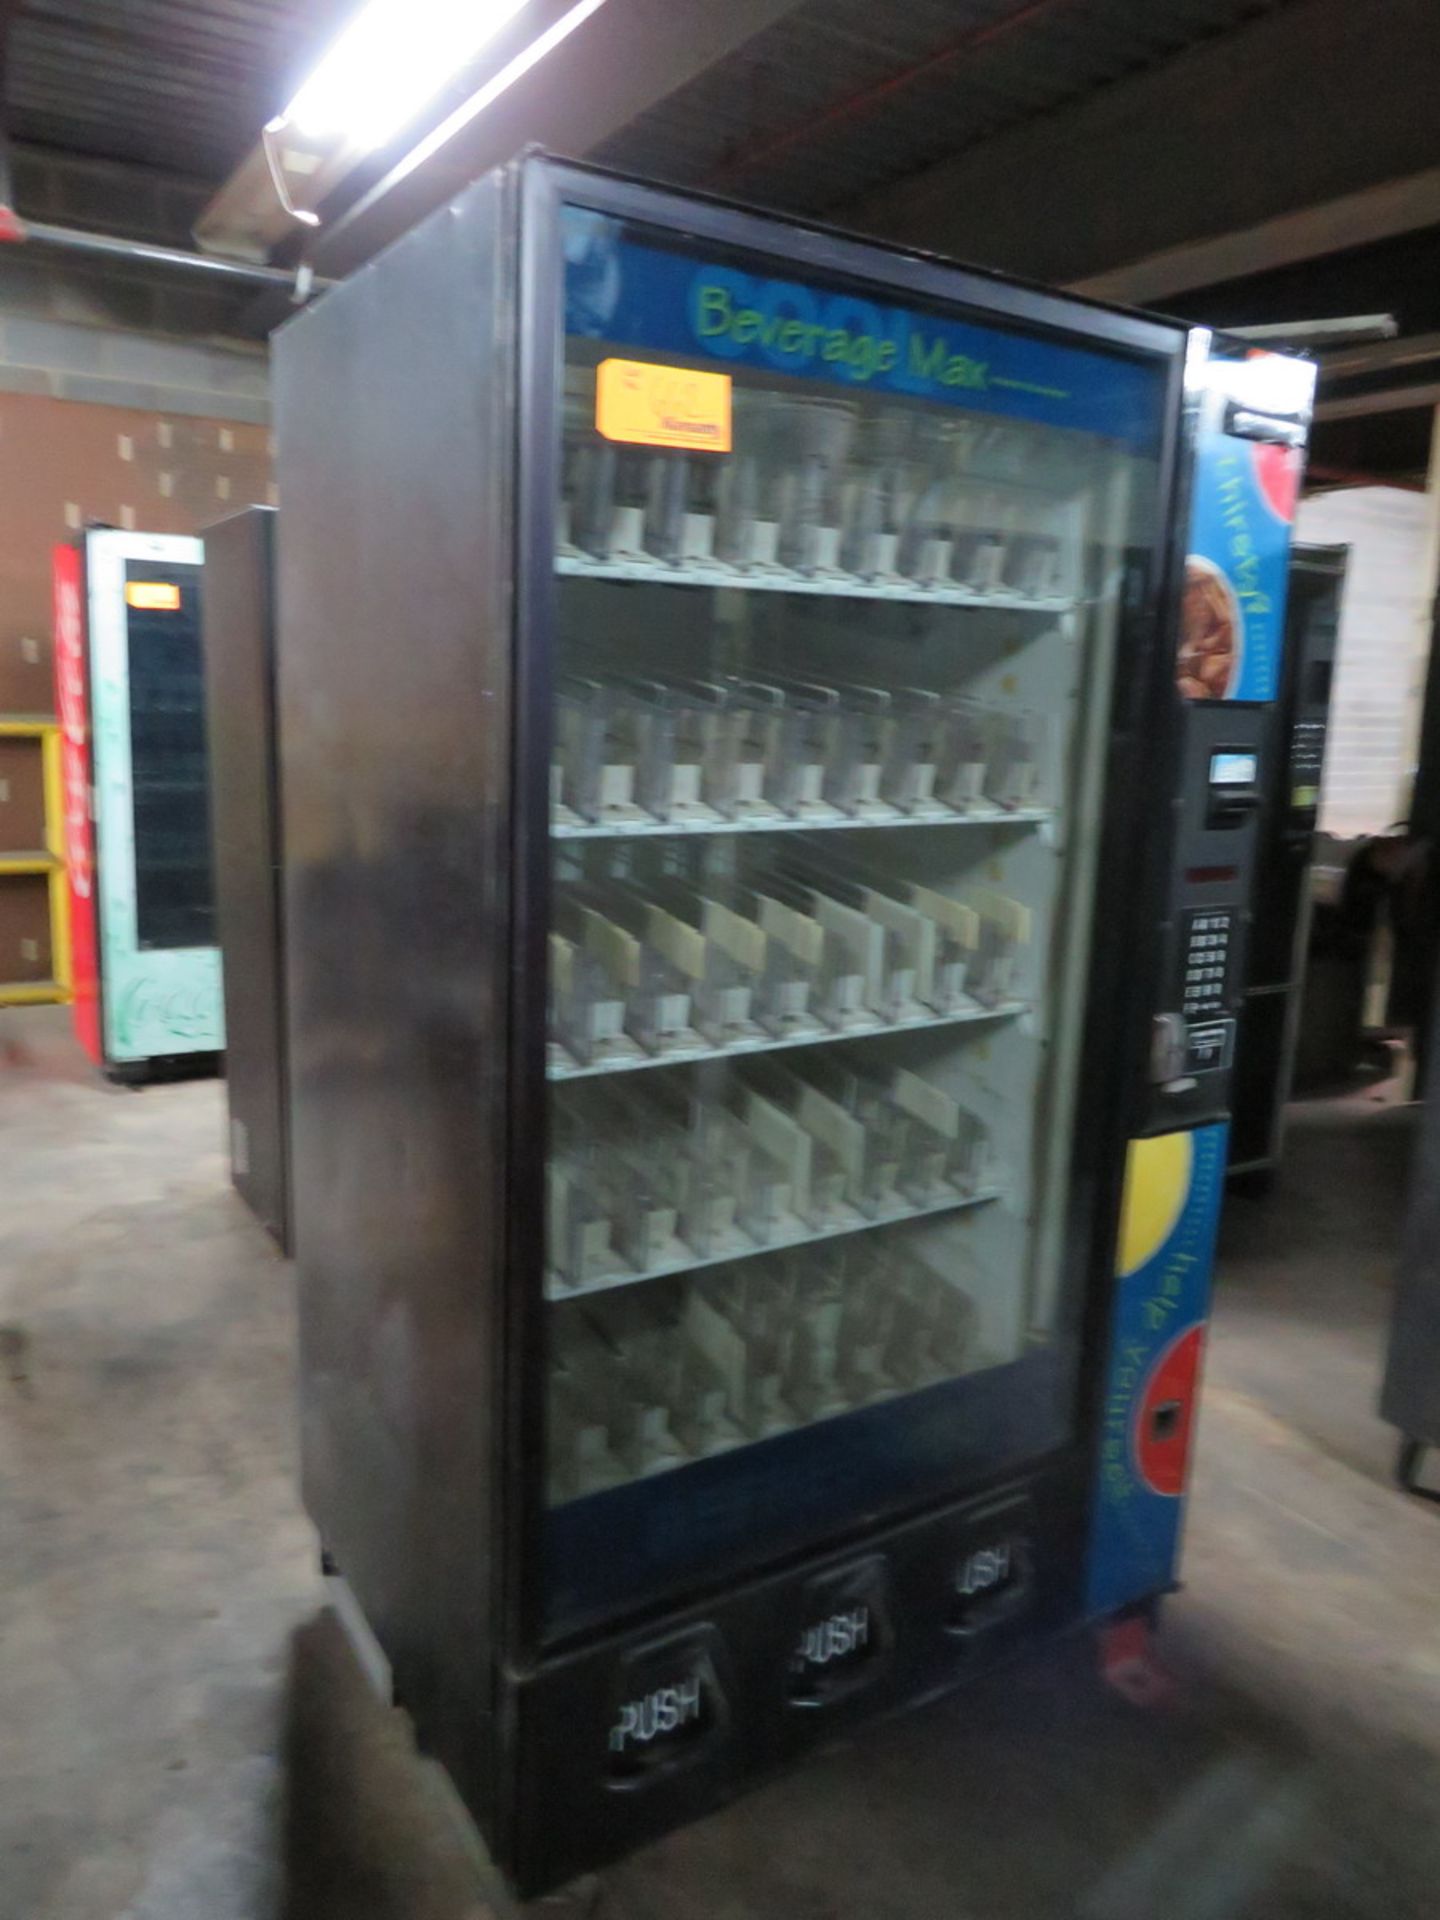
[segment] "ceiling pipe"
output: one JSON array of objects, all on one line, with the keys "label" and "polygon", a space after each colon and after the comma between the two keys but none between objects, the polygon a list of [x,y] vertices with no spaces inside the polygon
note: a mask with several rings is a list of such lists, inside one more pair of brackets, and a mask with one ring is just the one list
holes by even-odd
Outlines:
[{"label": "ceiling pipe", "polygon": [[[1230,336],[1261,344],[1272,343],[1301,350],[1317,351],[1329,348],[1394,341],[1399,335],[1399,323],[1393,314],[1381,313],[1311,320],[1222,327],[1220,331]],[[1321,371],[1334,373],[1334,367],[1324,366]]]},{"label": "ceiling pipe", "polygon": [[[23,243],[138,266],[157,267],[187,272],[214,282],[223,281],[238,286],[282,288],[303,298],[295,271],[194,252],[105,234],[25,220]],[[335,282],[316,278],[310,284],[311,290],[321,291]]]},{"label": "ceiling pipe", "polygon": [[[0,122],[0,241],[85,256],[90,258],[190,274],[211,281],[246,287],[285,288],[298,302],[318,288],[334,284],[259,263],[249,263],[81,229],[24,219],[16,214],[13,196],[8,129]],[[4,101],[9,30],[24,0],[0,0],[0,104]]]},{"label": "ceiling pipe", "polygon": [[704,177],[703,186],[713,187],[729,183],[733,178],[846,120],[869,111],[874,105],[936,70],[1001,39],[1038,18],[1068,4],[1070,0],[1029,0],[1009,14],[970,30],[931,53],[879,81],[845,97],[812,116],[731,155]]}]

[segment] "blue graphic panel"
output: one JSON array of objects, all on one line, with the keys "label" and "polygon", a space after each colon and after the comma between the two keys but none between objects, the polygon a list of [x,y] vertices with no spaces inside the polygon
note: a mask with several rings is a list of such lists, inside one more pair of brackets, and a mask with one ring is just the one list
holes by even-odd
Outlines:
[{"label": "blue graphic panel", "polygon": [[1087,1576],[1087,1613],[1098,1617],[1167,1589],[1174,1581],[1226,1160],[1227,1124],[1218,1123],[1191,1131],[1131,1143],[1128,1157],[1113,1331],[1099,1441],[1095,1511]]},{"label": "blue graphic panel", "polygon": [[568,207],[564,216],[567,331],[574,335],[855,388],[867,388],[1094,433],[1149,453],[1159,444],[1164,402],[1164,372],[1152,364],[882,302],[860,293],[742,270],[735,265],[641,243],[611,217]]},{"label": "blue graphic panel", "polygon": [[[1225,432],[1227,402],[1263,389],[1267,367],[1284,376],[1300,365],[1307,380],[1313,377],[1307,367],[1271,353],[1239,360],[1211,359],[1198,430],[1187,565],[1186,599],[1180,685],[1190,697],[1262,702],[1275,699],[1279,682],[1293,519],[1303,465],[1301,449]],[[1206,629],[1219,646],[1214,678],[1202,684],[1186,669],[1185,648],[1199,645]]]}]

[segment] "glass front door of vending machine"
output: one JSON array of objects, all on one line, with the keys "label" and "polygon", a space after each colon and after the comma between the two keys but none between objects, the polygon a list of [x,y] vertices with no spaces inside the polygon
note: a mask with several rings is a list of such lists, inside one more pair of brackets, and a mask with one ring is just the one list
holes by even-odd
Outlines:
[{"label": "glass front door of vending machine", "polygon": [[996,315],[942,290],[921,296],[578,205],[562,209],[565,330],[552,367],[553,487],[538,513],[550,565],[535,617],[547,637],[549,789],[543,1324],[546,1359],[544,1625],[555,1638],[968,1490],[1075,1443],[1087,1265],[1075,1232],[1077,1142],[1092,1116],[1081,1056],[1096,1004],[1092,971],[1109,750],[1138,627],[1157,590],[1174,360]]},{"label": "glass front door of vending machine", "polygon": [[224,1041],[220,957],[214,920],[201,644],[203,543],[195,538],[104,529],[85,536],[95,830],[98,871],[99,968],[104,1058],[111,1073],[137,1073],[157,1059],[219,1052]]}]

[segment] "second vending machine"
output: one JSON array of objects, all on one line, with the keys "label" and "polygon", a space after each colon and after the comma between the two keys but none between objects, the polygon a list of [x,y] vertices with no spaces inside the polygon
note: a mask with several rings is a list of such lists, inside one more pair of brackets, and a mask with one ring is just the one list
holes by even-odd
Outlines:
[{"label": "second vending machine", "polygon": [[[1244,586],[1198,556],[1180,640],[1185,472],[1206,363],[1181,326],[1095,307],[822,232],[533,158],[479,184],[279,336],[280,602],[296,1236],[301,1283],[306,1495],[329,1557],[359,1598],[407,1705],[522,1889],[548,1886],[706,1808],[854,1718],[946,1687],[1029,1638],[1149,1597],[1170,1583],[1174,1546],[1135,1503],[1105,1535],[1104,1502],[1125,1504],[1105,1452],[1122,1185],[1132,1136],[1166,1136],[1161,1233],[1195,1230],[1202,1287],[1218,1186],[1200,1125],[1224,1114],[1228,927],[1238,942],[1250,851],[1245,780],[1264,710],[1246,694]],[[1175,1385],[1152,1436],[1181,1483],[1190,1401]],[[1203,929],[1203,1006],[1176,939]]]}]

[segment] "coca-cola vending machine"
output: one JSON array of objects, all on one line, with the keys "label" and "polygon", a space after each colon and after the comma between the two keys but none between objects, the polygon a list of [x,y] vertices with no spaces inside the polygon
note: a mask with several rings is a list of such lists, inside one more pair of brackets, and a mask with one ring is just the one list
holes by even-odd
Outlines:
[{"label": "coca-cola vending machine", "polygon": [[74,1019],[77,1034],[93,1061],[113,1078],[130,1081],[215,1066],[224,1043],[219,953],[215,940],[200,632],[203,547],[200,539],[96,528],[53,552],[54,652],[62,747],[66,859],[70,898]]}]

